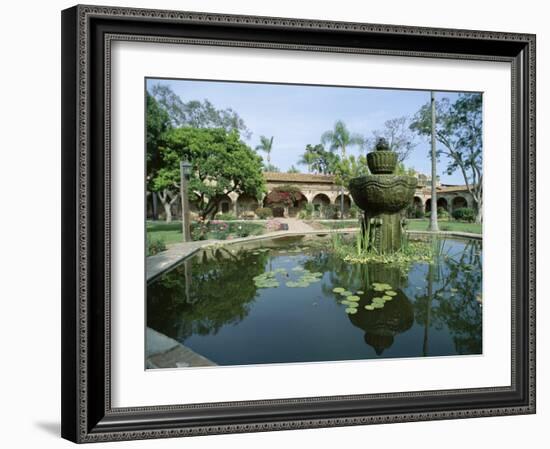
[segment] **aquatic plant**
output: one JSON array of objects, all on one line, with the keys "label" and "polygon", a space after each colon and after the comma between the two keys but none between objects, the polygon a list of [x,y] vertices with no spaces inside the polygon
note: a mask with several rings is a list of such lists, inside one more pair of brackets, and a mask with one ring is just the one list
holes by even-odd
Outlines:
[{"label": "aquatic plant", "polygon": [[361,233],[358,232],[354,243],[347,241],[340,237],[333,237],[328,249],[338,256],[345,262],[352,264],[388,264],[398,267],[402,272],[406,272],[412,263],[421,262],[432,263],[435,254],[437,254],[432,244],[420,241],[409,242],[399,250],[393,253],[378,253],[374,248],[366,250],[367,246],[360,243]]}]

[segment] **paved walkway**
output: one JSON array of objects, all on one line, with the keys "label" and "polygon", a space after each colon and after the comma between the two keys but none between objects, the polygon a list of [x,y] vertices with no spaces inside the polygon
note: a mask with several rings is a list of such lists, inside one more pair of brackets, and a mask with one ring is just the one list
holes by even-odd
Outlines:
[{"label": "paved walkway", "polygon": [[161,368],[201,367],[208,366],[216,366],[217,364],[187,347],[177,341],[158,332],[151,328],[147,327],[146,332],[146,367],[150,369]]},{"label": "paved walkway", "polygon": [[288,232],[302,232],[317,231],[313,227],[307,224],[303,221],[299,219],[295,218],[278,218],[277,221],[288,225]]},{"label": "paved walkway", "polygon": [[203,247],[217,241],[213,240],[207,240],[203,241],[199,241],[176,243],[169,246],[167,250],[155,255],[146,258],[146,267],[147,281],[155,277],[159,274],[167,270],[184,258],[196,252]]}]

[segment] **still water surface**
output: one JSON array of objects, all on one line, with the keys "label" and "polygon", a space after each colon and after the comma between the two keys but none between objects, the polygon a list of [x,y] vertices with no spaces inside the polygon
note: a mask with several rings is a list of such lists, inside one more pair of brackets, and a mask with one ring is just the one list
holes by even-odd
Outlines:
[{"label": "still water surface", "polygon": [[[234,365],[434,356],[482,354],[482,264],[481,241],[442,239],[436,264],[415,263],[406,271],[385,265],[349,265],[326,250],[324,240],[285,238],[241,248],[229,245],[222,248],[204,250],[150,283],[147,289],[147,326],[176,340],[219,365]],[[396,293],[383,307],[370,310],[363,308],[383,293],[374,288],[381,284],[387,284],[386,288]],[[357,313],[346,314],[347,305],[340,302],[347,298],[332,290],[339,287],[359,297]]]}]

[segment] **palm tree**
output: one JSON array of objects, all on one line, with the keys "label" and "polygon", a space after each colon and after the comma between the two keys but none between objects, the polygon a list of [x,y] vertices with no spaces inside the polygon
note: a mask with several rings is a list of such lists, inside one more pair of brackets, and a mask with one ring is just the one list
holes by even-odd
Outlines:
[{"label": "palm tree", "polygon": [[301,156],[297,163],[300,165],[306,165],[307,167],[308,172],[312,172],[312,165],[315,163],[317,156],[313,151],[312,153],[311,148],[312,148],[309,144],[305,151]]},{"label": "palm tree", "polygon": [[[325,145],[327,145],[330,151],[333,152],[340,150],[342,160],[346,159],[346,151],[347,147],[355,145],[360,147],[360,148],[364,146],[365,140],[360,134],[351,134],[343,121],[339,120],[335,124],[333,130],[326,131],[321,138],[321,142]],[[340,193],[340,203],[341,219],[343,219],[344,205],[343,186],[341,186]]]},{"label": "palm tree", "polygon": [[263,151],[267,154],[267,165],[271,165],[270,158],[270,154],[272,150],[273,141],[274,137],[268,138],[264,136],[260,136],[260,144],[256,146],[256,150]]},{"label": "palm tree", "polygon": [[358,134],[351,134],[343,121],[339,120],[335,123],[333,130],[326,131],[321,138],[322,143],[328,146],[329,150],[333,152],[340,150],[342,158],[343,160],[346,156],[346,151],[347,147],[355,145],[361,147],[364,145],[365,141],[364,137]]}]

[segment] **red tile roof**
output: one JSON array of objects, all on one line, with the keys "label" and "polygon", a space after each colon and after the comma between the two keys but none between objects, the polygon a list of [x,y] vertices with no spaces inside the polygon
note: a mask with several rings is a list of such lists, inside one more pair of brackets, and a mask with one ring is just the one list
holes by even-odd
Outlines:
[{"label": "red tile roof", "polygon": [[264,177],[267,182],[274,182],[297,183],[319,183],[334,184],[334,177],[331,175],[314,174],[294,173],[266,172],[264,172]]}]

